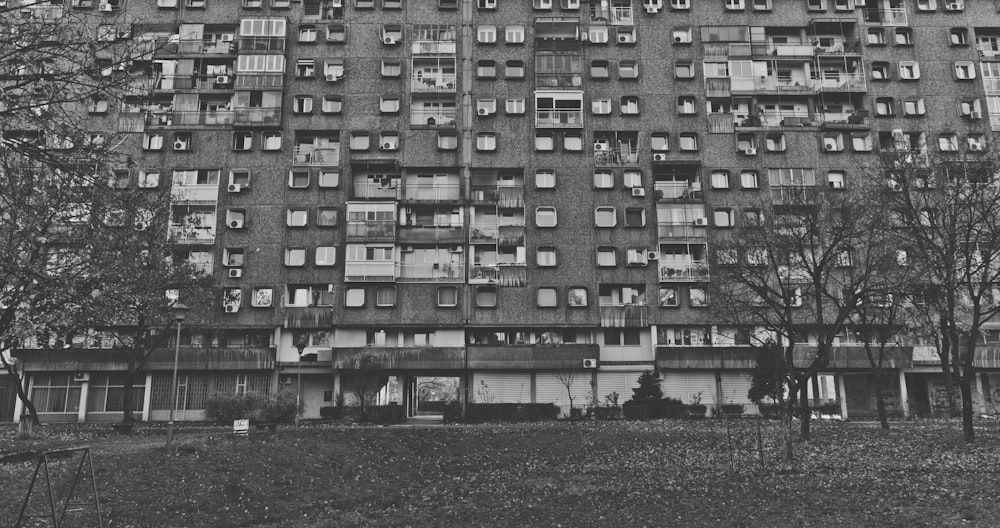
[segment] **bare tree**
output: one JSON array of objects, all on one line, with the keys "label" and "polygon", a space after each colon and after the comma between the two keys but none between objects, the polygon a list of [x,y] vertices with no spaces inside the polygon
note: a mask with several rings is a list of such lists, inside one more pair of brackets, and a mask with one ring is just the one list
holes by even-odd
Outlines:
[{"label": "bare tree", "polygon": [[974,441],[972,388],[975,377],[975,349],[985,324],[996,319],[1000,311],[1000,187],[997,180],[1000,169],[1000,154],[996,144],[976,143],[976,149],[931,153],[922,146],[911,146],[906,136],[896,135],[871,168],[871,173],[885,182],[880,198],[894,212],[893,220],[912,258],[925,273],[925,300],[937,313],[941,341],[939,352],[945,383],[950,385],[952,377],[957,378],[961,396],[964,439],[969,442]]},{"label": "bare tree", "polygon": [[572,370],[566,370],[555,373],[556,379],[563,385],[567,392],[567,395],[570,406],[569,416],[571,421],[575,420],[574,413],[573,414],[575,397],[572,389],[577,376],[577,372]]}]

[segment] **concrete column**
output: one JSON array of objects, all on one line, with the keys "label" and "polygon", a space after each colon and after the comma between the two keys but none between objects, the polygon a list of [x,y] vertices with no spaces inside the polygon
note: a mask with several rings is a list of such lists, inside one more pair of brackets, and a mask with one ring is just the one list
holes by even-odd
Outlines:
[{"label": "concrete column", "polygon": [[530,403],[537,403],[536,396],[537,391],[536,372],[532,371],[530,375]]},{"label": "concrete column", "polygon": [[900,396],[900,404],[904,417],[909,418],[910,416],[910,411],[908,403],[908,391],[905,379],[905,372],[901,369],[898,373]]},{"label": "concrete column", "polygon": [[844,420],[848,419],[845,384],[844,374],[840,373],[835,374],[837,382],[841,411],[841,415]]},{"label": "concrete column", "polygon": [[340,370],[335,370],[333,378],[333,388],[334,400],[336,403],[338,396],[342,396],[341,378],[341,374]]},{"label": "concrete column", "polygon": [[142,421],[148,423],[151,406],[152,380],[154,376],[150,373],[145,376],[145,384],[144,397],[142,411]]},{"label": "concrete column", "polygon": [[986,406],[985,393],[983,389],[982,376],[978,372],[975,376],[976,388],[976,393],[978,394],[979,406],[979,410],[980,414],[986,414],[987,411]]},{"label": "concrete column", "polygon": [[81,383],[79,399],[79,407],[77,413],[77,419],[78,423],[83,423],[86,421],[87,407],[89,388],[89,381]]}]

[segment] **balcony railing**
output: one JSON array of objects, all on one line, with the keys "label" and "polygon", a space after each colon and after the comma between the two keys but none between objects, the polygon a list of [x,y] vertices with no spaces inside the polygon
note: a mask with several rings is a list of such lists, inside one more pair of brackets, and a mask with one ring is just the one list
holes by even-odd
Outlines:
[{"label": "balcony railing", "polygon": [[436,110],[412,109],[410,114],[411,116],[411,125],[414,126],[440,128],[455,128],[455,111],[444,112]]},{"label": "balcony railing", "polygon": [[234,120],[235,124],[279,124],[281,117],[281,107],[259,107],[257,108],[236,108],[234,111]]},{"label": "balcony railing", "polygon": [[212,244],[215,240],[215,226],[205,227],[196,227],[186,224],[172,224],[169,227],[169,236],[174,243],[181,244]]},{"label": "balcony railing", "polygon": [[548,89],[551,88],[580,88],[582,85],[582,73],[568,73],[536,72],[535,77],[536,87]]},{"label": "balcony railing", "polygon": [[456,43],[453,41],[416,41],[412,42],[411,47],[412,55],[452,55],[456,54]]},{"label": "balcony railing", "polygon": [[231,91],[235,88],[233,87],[234,76],[232,72],[228,72],[224,74],[190,76],[170,75],[161,77],[154,88],[157,90],[164,90],[168,91],[179,90],[208,90]]},{"label": "balcony railing", "polygon": [[443,184],[427,185],[409,184],[405,185],[402,199],[409,201],[426,201],[430,202],[445,201],[454,201],[461,200],[460,185],[456,183],[454,184]]},{"label": "balcony railing", "polygon": [[293,165],[298,166],[330,166],[339,164],[339,158],[340,150],[339,146],[324,147],[302,146],[300,145],[293,148]]},{"label": "balcony railing", "polygon": [[858,110],[860,111],[833,113],[821,113],[816,116],[820,123],[821,127],[835,129],[841,128],[862,129],[870,128],[870,121],[868,111]]},{"label": "balcony railing", "polygon": [[496,283],[499,278],[499,265],[495,264],[483,265],[478,264],[470,267],[469,274],[469,282],[473,284],[492,283]]},{"label": "balcony railing", "polygon": [[660,201],[675,202],[703,202],[704,199],[700,182],[654,182],[654,191],[656,199]]},{"label": "balcony railing", "polygon": [[401,190],[398,184],[398,179],[386,184],[376,183],[355,183],[353,186],[353,197],[357,199],[374,199],[378,200],[389,199],[398,199],[401,195]]},{"label": "balcony railing", "polygon": [[152,113],[149,116],[148,126],[228,126],[234,123],[234,111],[216,111],[212,112],[202,111],[168,111]]},{"label": "balcony railing", "polygon": [[419,69],[411,78],[410,87],[412,92],[456,92],[456,74],[424,74]]},{"label": "balcony railing", "polygon": [[461,225],[431,225],[417,226],[408,225],[404,226],[400,226],[397,236],[398,243],[417,244],[429,243],[452,244],[465,244],[465,233]]},{"label": "balcony railing", "polygon": [[695,260],[683,261],[661,260],[658,265],[659,282],[681,282],[706,281],[710,279],[709,267],[707,261],[697,261]]},{"label": "balcony railing", "polygon": [[156,40],[156,54],[160,55],[165,54],[199,54],[228,55],[236,53],[236,45],[232,40],[228,41],[206,41],[202,39],[184,39],[180,40],[165,38],[160,38]]},{"label": "balcony railing", "polygon": [[498,241],[499,245],[510,247],[511,246],[520,246],[524,244],[525,239],[525,235],[523,223],[520,225],[503,225],[499,226]]},{"label": "balcony railing", "polygon": [[465,278],[465,262],[429,263],[404,263],[399,264],[399,273],[397,278],[397,282],[463,282]]},{"label": "balcony railing", "polygon": [[703,238],[707,237],[707,231],[706,227],[700,226],[696,226],[690,221],[684,222],[658,222],[657,227],[657,234],[660,239],[693,238]]},{"label": "balcony railing", "polygon": [[630,304],[628,305],[600,305],[600,326],[605,328],[610,327],[647,327],[649,323],[647,306],[640,304]]},{"label": "balcony railing", "polygon": [[817,88],[810,79],[797,79],[785,77],[769,76],[762,77],[734,77],[730,79],[730,90],[734,92],[747,92],[760,91],[794,93],[807,93],[815,91]]},{"label": "balcony railing", "polygon": [[705,78],[706,94],[707,97],[729,97],[731,94],[731,83],[729,78]]},{"label": "balcony railing", "polygon": [[350,282],[393,282],[397,274],[397,264],[392,261],[347,261],[345,264],[345,281]]},{"label": "balcony railing", "polygon": [[772,201],[776,204],[788,205],[811,204],[815,199],[816,187],[803,185],[801,186],[777,186],[771,185],[771,192]]},{"label": "balcony railing", "polygon": [[395,240],[396,230],[396,222],[392,220],[371,220],[373,221],[359,222],[351,221],[347,223],[347,231],[346,236],[350,239],[360,239],[368,241],[390,241]]},{"label": "balcony railing", "polygon": [[864,15],[865,22],[877,23],[886,26],[903,26],[907,25],[907,15],[905,7],[899,8],[880,8],[866,9],[863,11]]},{"label": "balcony railing", "polygon": [[499,226],[479,223],[475,223],[470,229],[470,243],[474,244],[479,243],[495,244],[499,237]]},{"label": "balcony railing", "polygon": [[283,52],[285,49],[285,43],[286,39],[283,37],[269,37],[260,36],[256,37],[239,37],[239,48],[240,52],[246,54],[264,52]]},{"label": "balcony railing", "polygon": [[841,73],[836,76],[825,76],[818,79],[812,80],[812,82],[818,90],[825,92],[848,91],[866,91],[866,79],[864,73]]},{"label": "balcony railing", "polygon": [[540,109],[536,111],[536,127],[543,128],[579,128],[583,126],[583,110],[544,110]]},{"label": "balcony railing", "polygon": [[240,72],[236,75],[235,86],[242,89],[267,88],[281,88],[283,85],[283,73],[266,73]]},{"label": "balcony railing", "polygon": [[203,185],[184,185],[174,184],[171,188],[171,200],[173,203],[188,202],[209,202],[214,203],[218,201],[219,187],[217,184]]},{"label": "balcony railing", "polygon": [[594,155],[595,165],[601,167],[631,165],[637,165],[639,156],[638,149],[624,148],[599,150],[595,147]]}]

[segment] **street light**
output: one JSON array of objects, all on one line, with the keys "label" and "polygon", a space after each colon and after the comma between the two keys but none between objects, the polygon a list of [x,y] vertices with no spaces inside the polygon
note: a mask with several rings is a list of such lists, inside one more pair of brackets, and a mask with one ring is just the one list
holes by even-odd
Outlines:
[{"label": "street light", "polygon": [[177,330],[175,344],[175,352],[173,366],[173,375],[171,389],[169,419],[167,426],[167,435],[166,446],[169,452],[172,446],[174,431],[174,420],[176,404],[176,398],[179,356],[179,350],[181,334],[181,325],[184,320],[189,309],[189,307],[177,301],[170,309],[174,320],[177,326]]},{"label": "street light", "polygon": [[300,422],[300,411],[301,389],[301,366],[303,353],[308,343],[307,335],[303,334],[299,336],[294,345],[298,352],[297,375],[297,388],[296,395],[295,418],[295,426],[299,428]]}]

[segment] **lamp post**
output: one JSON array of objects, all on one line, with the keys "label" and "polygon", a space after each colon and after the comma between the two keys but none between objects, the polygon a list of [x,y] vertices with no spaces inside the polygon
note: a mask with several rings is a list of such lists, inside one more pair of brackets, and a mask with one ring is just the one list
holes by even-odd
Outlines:
[{"label": "lamp post", "polygon": [[307,336],[303,334],[299,336],[294,345],[298,352],[297,375],[296,405],[295,410],[295,426],[299,428],[300,422],[301,388],[301,369],[302,357],[307,344]]},{"label": "lamp post", "polygon": [[169,418],[167,426],[167,434],[166,447],[168,451],[171,450],[174,432],[174,420],[177,394],[177,386],[179,355],[179,351],[181,332],[181,325],[185,318],[189,308],[182,303],[178,302],[172,306],[170,310],[177,327],[175,346],[175,352],[173,366],[173,372],[171,388]]}]

